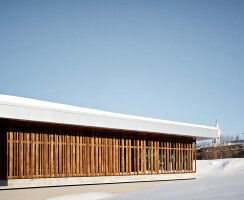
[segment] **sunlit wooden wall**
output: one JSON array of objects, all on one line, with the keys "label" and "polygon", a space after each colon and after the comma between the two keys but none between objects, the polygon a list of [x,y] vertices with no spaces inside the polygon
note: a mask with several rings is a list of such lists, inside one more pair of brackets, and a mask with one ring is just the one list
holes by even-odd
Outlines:
[{"label": "sunlit wooden wall", "polygon": [[[143,134],[137,133],[135,136],[133,132],[129,134],[118,130],[108,131],[100,129],[94,129],[84,128],[80,129],[54,128],[51,127],[47,128],[12,125],[4,128],[6,136],[6,169],[7,179],[34,178],[63,177],[88,176],[102,176],[125,175],[177,173],[190,173],[195,172],[195,166],[192,161],[195,160],[195,148],[193,140],[174,137],[154,136],[151,134]],[[0,161],[4,162],[3,157]]]}]

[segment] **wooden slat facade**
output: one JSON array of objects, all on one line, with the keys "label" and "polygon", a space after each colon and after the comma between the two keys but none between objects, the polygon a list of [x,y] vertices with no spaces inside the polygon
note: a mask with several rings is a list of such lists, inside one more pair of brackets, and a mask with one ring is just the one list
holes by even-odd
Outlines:
[{"label": "wooden slat facade", "polygon": [[48,125],[44,126],[29,123],[25,124],[18,123],[0,124],[0,149],[1,153],[0,160],[0,179],[42,178],[61,177],[92,176],[136,175],[151,174],[190,173],[195,172],[197,166],[192,163],[196,159],[195,148],[195,142],[192,138],[167,136],[156,134],[151,134],[118,130],[114,130],[90,128],[72,128],[72,126],[66,127]]}]

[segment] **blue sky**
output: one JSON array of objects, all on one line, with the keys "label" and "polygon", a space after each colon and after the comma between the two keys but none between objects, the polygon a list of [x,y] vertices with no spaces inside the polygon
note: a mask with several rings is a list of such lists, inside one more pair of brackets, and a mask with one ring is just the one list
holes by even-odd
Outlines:
[{"label": "blue sky", "polygon": [[105,1],[0,1],[0,93],[25,97],[127,114],[213,126],[217,117],[224,133],[232,135],[244,133],[244,1],[226,1],[222,0],[200,1],[130,1]]}]

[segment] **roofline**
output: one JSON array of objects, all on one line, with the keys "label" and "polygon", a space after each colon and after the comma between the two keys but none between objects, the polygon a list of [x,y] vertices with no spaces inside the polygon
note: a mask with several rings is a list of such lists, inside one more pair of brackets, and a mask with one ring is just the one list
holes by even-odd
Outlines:
[{"label": "roofline", "polygon": [[213,127],[186,123],[170,121],[136,116],[109,112],[92,109],[78,107],[62,104],[43,101],[27,98],[18,97],[6,95],[0,95],[0,118],[17,119],[32,121],[46,122],[77,125],[98,127],[138,131],[153,132],[164,134],[195,137],[199,140],[215,138],[217,137],[217,128]]}]

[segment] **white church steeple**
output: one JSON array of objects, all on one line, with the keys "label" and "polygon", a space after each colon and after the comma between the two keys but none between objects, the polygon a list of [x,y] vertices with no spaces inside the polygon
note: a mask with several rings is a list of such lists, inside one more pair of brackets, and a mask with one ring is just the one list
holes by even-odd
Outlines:
[{"label": "white church steeple", "polygon": [[217,118],[216,121],[216,128],[219,129],[219,123]]},{"label": "white church steeple", "polygon": [[213,144],[216,145],[216,146],[221,144],[222,140],[222,132],[220,128],[219,127],[219,123],[217,118],[216,123],[216,127],[218,132],[218,136],[215,140],[214,138]]}]

